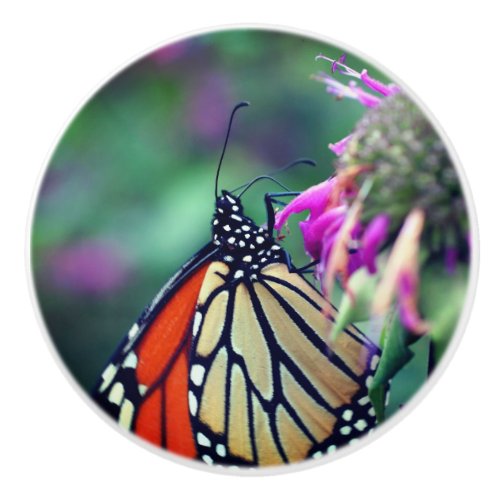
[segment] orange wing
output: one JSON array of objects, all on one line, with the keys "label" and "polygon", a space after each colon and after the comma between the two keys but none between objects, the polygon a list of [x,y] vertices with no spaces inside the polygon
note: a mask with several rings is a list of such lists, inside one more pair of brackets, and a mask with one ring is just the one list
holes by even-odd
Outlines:
[{"label": "orange wing", "polygon": [[209,263],[198,263],[188,266],[186,273],[180,272],[160,293],[136,324],[132,328],[101,377],[100,383],[94,392],[94,397],[103,409],[119,422],[121,426],[130,430],[151,443],[187,457],[193,458],[197,455],[192,433],[188,405],[188,359],[194,313],[197,301]]}]

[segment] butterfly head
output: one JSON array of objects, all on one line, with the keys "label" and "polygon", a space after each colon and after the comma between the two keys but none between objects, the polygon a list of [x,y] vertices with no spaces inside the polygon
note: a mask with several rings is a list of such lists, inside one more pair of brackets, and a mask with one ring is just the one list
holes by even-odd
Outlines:
[{"label": "butterfly head", "polygon": [[248,224],[254,226],[253,221],[243,215],[243,207],[239,198],[224,190],[216,200],[216,207],[212,222],[213,241],[215,245],[227,247],[230,249],[238,246],[239,241],[243,232],[243,226],[248,227]]},{"label": "butterfly head", "polygon": [[216,217],[218,213],[221,218],[230,217],[233,213],[241,216],[243,212],[243,208],[240,199],[223,189],[221,194],[216,200]]},{"label": "butterfly head", "polygon": [[273,244],[273,239],[265,228],[260,227],[255,224],[252,219],[244,215],[243,211],[243,207],[239,198],[226,191],[222,191],[222,194],[217,198],[215,211],[212,224],[213,241],[215,245],[220,246],[230,253],[245,254],[252,253],[268,247]]}]

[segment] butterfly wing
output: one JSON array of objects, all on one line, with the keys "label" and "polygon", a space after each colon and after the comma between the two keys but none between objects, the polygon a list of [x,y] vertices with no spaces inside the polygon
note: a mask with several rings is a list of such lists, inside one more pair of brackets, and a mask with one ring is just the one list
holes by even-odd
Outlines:
[{"label": "butterfly wing", "polygon": [[105,411],[118,421],[121,426],[132,431],[152,443],[188,457],[194,457],[196,453],[191,430],[187,400],[188,358],[195,307],[204,278],[212,257],[216,250],[210,243],[188,261],[162,289],[133,326],[116,351],[103,373],[94,393],[94,398]]},{"label": "butterfly wing", "polygon": [[209,266],[197,306],[197,321],[191,348],[191,362],[189,386],[190,412],[198,453],[208,464],[213,462],[250,465],[275,465],[299,461],[346,443],[366,432],[375,425],[375,414],[367,395],[367,389],[379,358],[378,348],[354,327],[342,331],[330,351],[324,340],[336,318],[326,316],[323,311],[331,307],[317,291],[299,274],[290,270],[285,263],[272,264],[262,269],[257,280],[233,279],[228,265],[218,262]]}]

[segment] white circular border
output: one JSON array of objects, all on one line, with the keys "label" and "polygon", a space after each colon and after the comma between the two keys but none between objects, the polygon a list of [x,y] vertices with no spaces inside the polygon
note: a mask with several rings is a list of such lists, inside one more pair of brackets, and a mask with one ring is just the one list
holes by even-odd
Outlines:
[{"label": "white circular border", "polygon": [[[235,476],[264,476],[282,474],[308,469],[312,467],[329,463],[350,454],[371,443],[400,422],[409,413],[413,410],[433,387],[450,362],[461,340],[470,317],[479,275],[479,234],[477,217],[471,191],[463,168],[449,139],[434,116],[413,91],[389,70],[362,52],[347,45],[309,31],[279,25],[252,23],[217,26],[191,31],[167,40],[138,54],[114,71],[86,96],[65,123],[44,162],[44,166],[38,176],[30,207],[26,230],[27,238],[25,252],[25,259],[29,293],[36,317],[50,352],[69,382],[88,406],[116,431],[151,452],[185,466],[203,471]],[[41,186],[54,152],[68,127],[90,100],[114,78],[136,62],[162,47],[196,37],[213,33],[234,30],[252,30],[282,33],[306,38],[328,44],[352,54],[379,69],[394,82],[398,83],[420,108],[436,130],[443,142],[458,174],[465,197],[471,232],[471,257],[466,298],[456,329],[443,357],[429,378],[403,408],[354,444],[344,446],[340,450],[317,459],[309,458],[300,463],[261,468],[239,468],[235,469],[220,465],[208,465],[201,461],[184,458],[167,450],[163,450],[119,426],[116,422],[100,408],[76,380],[57,350],[43,319],[35,289],[31,263],[31,248],[33,220]]]}]

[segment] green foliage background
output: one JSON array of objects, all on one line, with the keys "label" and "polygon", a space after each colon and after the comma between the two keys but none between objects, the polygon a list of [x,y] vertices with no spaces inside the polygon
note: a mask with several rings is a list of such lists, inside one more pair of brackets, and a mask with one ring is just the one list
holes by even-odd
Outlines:
[{"label": "green foliage background", "polygon": [[[37,294],[46,324],[56,347],[78,382],[88,391],[93,387],[114,348],[144,307],[179,266],[209,240],[213,202],[214,176],[229,113],[237,101],[248,100],[252,105],[238,113],[221,175],[221,187],[229,189],[305,155],[318,161],[317,168],[298,167],[277,177],[291,189],[299,191],[330,176],[333,158],[326,145],[347,135],[365,110],[358,103],[347,100],[336,102],[321,85],[309,78],[312,73],[329,68],[313,60],[319,52],[337,58],[344,51],[318,41],[284,33],[255,30],[240,30],[207,34],[166,47],[126,68],[94,95],[73,120],[53,154],[39,194],[32,232],[32,262]],[[64,274],[78,272],[80,255],[72,250],[88,243],[104,245],[119,277],[113,285],[99,286],[102,262],[83,269],[84,278],[98,283],[90,290]],[[418,359],[419,343],[411,347],[418,353],[393,383],[392,412],[415,392],[426,377],[426,358]],[[265,182],[254,186],[244,198],[246,210],[259,223],[264,221],[263,194],[277,187]],[[289,223],[293,233],[284,241],[297,266],[306,262],[300,234],[293,218]],[[374,77],[388,81],[376,68],[348,54],[350,66],[368,69]],[[62,266],[60,256],[69,254],[69,268]]]}]

